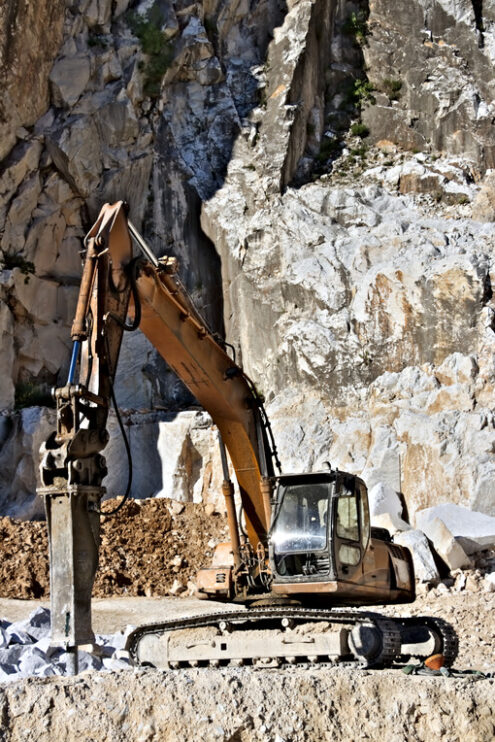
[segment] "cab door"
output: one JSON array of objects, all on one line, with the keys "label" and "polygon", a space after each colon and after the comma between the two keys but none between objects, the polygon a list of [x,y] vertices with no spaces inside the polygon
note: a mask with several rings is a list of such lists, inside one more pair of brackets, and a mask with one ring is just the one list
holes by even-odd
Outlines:
[{"label": "cab door", "polygon": [[333,540],[334,562],[337,579],[342,580],[348,580],[355,576],[357,571],[362,572],[362,559],[367,543],[369,530],[366,523],[362,523],[364,512],[360,489],[355,478],[348,477],[342,478],[336,484],[336,488],[333,500]]}]

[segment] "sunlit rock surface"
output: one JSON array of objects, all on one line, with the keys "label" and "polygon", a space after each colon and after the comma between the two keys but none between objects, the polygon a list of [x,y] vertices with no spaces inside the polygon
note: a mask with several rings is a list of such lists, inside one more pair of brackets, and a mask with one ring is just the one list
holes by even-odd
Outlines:
[{"label": "sunlit rock surface", "polygon": [[[36,450],[53,414],[40,408],[52,385],[65,384],[70,350],[70,329],[79,280],[81,240],[105,200],[128,199],[131,217],[157,253],[178,256],[183,280],[213,330],[223,332],[266,400],[284,470],[298,471],[332,465],[361,475],[368,485],[402,493],[402,520],[410,522],[416,510],[447,501],[495,516],[492,486],[495,466],[494,373],[494,124],[495,3],[452,2],[346,3],[341,0],[261,0],[253,4],[164,2],[103,1],[30,6],[22,12],[9,2],[0,11],[0,24],[8,40],[1,53],[7,117],[3,117],[0,174],[0,409],[1,508],[30,516],[42,508],[34,502]],[[134,496],[212,497],[219,474],[214,432],[192,412],[180,413],[194,401],[145,339],[135,334],[125,338],[116,386],[118,402],[124,408],[135,456]],[[125,468],[117,436],[106,455],[110,463],[109,492],[125,488]],[[161,34],[163,59],[153,79],[142,29]],[[370,133],[363,141],[350,127],[359,120]]]}]

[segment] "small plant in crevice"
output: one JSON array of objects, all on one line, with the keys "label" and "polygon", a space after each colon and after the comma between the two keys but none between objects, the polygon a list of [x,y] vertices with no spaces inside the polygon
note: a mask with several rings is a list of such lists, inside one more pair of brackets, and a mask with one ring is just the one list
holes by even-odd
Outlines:
[{"label": "small plant in crevice", "polygon": [[358,137],[362,139],[369,135],[369,129],[366,125],[361,122],[356,122],[351,125],[350,131],[353,136]]},{"label": "small plant in crevice", "polygon": [[35,406],[41,406],[54,407],[55,403],[47,386],[30,381],[16,383],[15,390],[15,410],[18,411],[25,408]]},{"label": "small plant in crevice", "polygon": [[350,150],[350,154],[355,157],[358,157],[362,159],[365,158],[368,152],[368,148],[367,145],[363,144],[362,145],[356,148],[354,148]]},{"label": "small plant in crevice", "polygon": [[170,66],[173,58],[173,46],[170,40],[166,39],[161,29],[162,19],[161,12],[156,2],[143,17],[137,13],[133,12],[126,17],[131,30],[139,39],[143,53],[148,57],[139,64],[144,76],[143,91],[149,97],[155,98],[159,96],[161,87],[161,82],[165,73]]},{"label": "small plant in crevice", "polygon": [[366,38],[370,34],[368,23],[368,13],[362,9],[358,11],[353,11],[346,20],[343,25],[342,28],[343,33],[354,38],[358,44],[362,45],[367,43]]},{"label": "small plant in crevice", "polygon": [[375,99],[373,95],[374,89],[373,85],[366,79],[359,78],[354,81],[351,94],[352,98],[352,102],[356,105],[360,106],[366,103],[375,104]]},{"label": "small plant in crevice", "polygon": [[365,78],[357,78],[347,83],[344,92],[344,96],[339,108],[343,112],[348,111],[351,109],[360,109],[367,104],[371,105],[375,103],[375,98],[373,94],[375,90],[374,86]]},{"label": "small plant in crevice", "polygon": [[98,47],[103,49],[108,46],[108,42],[103,34],[93,33],[89,33],[87,43],[90,48]]},{"label": "small plant in crevice", "polygon": [[8,253],[1,250],[0,257],[0,268],[3,270],[11,270],[18,267],[24,276],[24,283],[26,284],[29,282],[30,276],[35,274],[35,266],[33,262],[25,259],[20,253]]},{"label": "small plant in crevice", "polygon": [[361,347],[359,355],[360,365],[363,365],[367,367],[370,367],[373,361],[372,357],[370,353],[367,348]]},{"label": "small plant in crevice", "polygon": [[390,101],[396,101],[400,99],[400,92],[402,88],[402,81],[399,79],[393,79],[385,78],[382,82],[381,86],[384,93],[386,94]]}]

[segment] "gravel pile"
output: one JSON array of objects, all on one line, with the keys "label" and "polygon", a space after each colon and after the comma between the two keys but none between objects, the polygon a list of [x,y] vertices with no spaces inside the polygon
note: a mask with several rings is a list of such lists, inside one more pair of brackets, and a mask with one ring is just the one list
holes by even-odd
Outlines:
[{"label": "gravel pile", "polygon": [[[66,675],[69,657],[63,648],[50,646],[50,611],[46,608],[40,607],[33,611],[27,620],[11,623],[5,620],[0,620],[0,682],[9,682],[32,677],[46,677]],[[124,648],[128,630],[111,635],[96,635],[96,645],[79,649],[79,671],[94,670],[102,670],[113,671],[131,668],[131,660]]]}]

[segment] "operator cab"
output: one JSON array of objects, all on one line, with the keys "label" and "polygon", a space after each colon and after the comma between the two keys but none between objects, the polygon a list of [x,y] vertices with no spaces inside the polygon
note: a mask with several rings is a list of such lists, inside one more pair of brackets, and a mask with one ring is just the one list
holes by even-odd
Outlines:
[{"label": "operator cab", "polygon": [[271,567],[275,583],[313,582],[345,579],[361,563],[369,541],[370,529],[367,492],[364,483],[357,477],[342,472],[330,470],[322,473],[286,476],[279,479],[275,495],[274,517],[269,539]]}]

